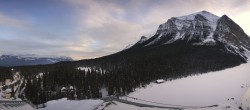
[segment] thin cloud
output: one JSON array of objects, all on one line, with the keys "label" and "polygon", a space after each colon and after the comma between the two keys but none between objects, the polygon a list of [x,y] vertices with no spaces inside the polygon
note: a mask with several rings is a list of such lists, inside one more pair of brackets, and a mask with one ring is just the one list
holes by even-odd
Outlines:
[{"label": "thin cloud", "polygon": [[22,28],[29,26],[29,23],[27,21],[14,18],[2,13],[0,13],[0,27],[1,25],[4,26],[8,26]]}]

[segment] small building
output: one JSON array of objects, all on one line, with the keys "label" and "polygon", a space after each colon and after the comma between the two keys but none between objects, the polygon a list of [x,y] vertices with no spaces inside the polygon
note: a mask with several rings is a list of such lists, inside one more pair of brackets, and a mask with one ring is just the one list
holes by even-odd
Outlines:
[{"label": "small building", "polygon": [[166,81],[162,79],[159,79],[155,81],[155,83],[160,84],[160,83],[164,83]]}]

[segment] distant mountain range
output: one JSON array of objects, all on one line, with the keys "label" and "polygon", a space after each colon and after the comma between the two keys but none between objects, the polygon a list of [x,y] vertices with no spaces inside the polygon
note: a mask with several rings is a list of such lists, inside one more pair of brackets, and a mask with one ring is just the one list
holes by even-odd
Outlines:
[{"label": "distant mountain range", "polygon": [[47,64],[51,64],[56,63],[62,61],[73,61],[72,58],[68,57],[51,57],[47,56],[43,57],[45,56],[29,55],[1,55],[0,58],[0,66],[15,66],[32,65]]}]

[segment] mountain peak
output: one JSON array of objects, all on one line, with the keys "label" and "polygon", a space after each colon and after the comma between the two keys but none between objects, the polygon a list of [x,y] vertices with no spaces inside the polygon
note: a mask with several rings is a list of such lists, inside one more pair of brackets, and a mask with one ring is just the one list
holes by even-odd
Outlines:
[{"label": "mountain peak", "polygon": [[211,13],[205,10],[202,10],[201,13]]},{"label": "mountain peak", "polygon": [[218,16],[211,13],[207,11],[203,11],[205,10],[191,14],[179,17],[177,17],[177,19],[186,20],[196,20],[194,19],[198,16],[202,16],[204,17],[209,21],[214,22],[218,20],[220,17],[218,17]]},{"label": "mountain peak", "polygon": [[136,43],[141,43],[147,40],[147,37],[143,36],[141,36],[140,40]]},{"label": "mountain peak", "polygon": [[165,39],[167,39],[166,44],[172,43],[180,39],[193,44],[198,45],[214,45],[215,43],[214,36],[214,32],[216,29],[218,20],[221,18],[207,11],[201,11],[195,13],[183,16],[177,17],[173,17],[167,21],[167,22],[160,25],[156,33],[156,35],[160,35],[159,36],[158,38],[154,40],[154,42],[149,44],[150,45],[155,43],[156,41],[157,43],[159,39],[163,39],[162,36],[165,36],[164,40]]},{"label": "mountain peak", "polygon": [[163,32],[166,33],[172,32],[177,30],[181,31],[182,30],[191,29],[195,29],[197,27],[210,27],[214,32],[215,30],[217,25],[217,21],[221,18],[209,12],[205,11],[200,11],[195,13],[183,16],[177,17],[173,17],[167,21],[167,22],[160,25],[158,29],[156,34],[159,34]]},{"label": "mountain peak", "polygon": [[142,41],[147,40],[147,37],[143,36],[142,35],[140,40],[144,40]]},{"label": "mountain peak", "polygon": [[239,26],[231,19],[226,15],[219,17],[207,11],[204,10],[202,11],[187,15],[178,17],[173,17],[169,19],[164,23],[160,25],[154,36],[148,39],[142,35],[141,39],[135,44],[142,44],[144,45],[140,47],[152,47],[170,44],[174,43],[178,41],[184,42],[191,45],[198,45],[215,46],[220,44],[221,43],[231,52],[235,54],[238,54],[242,56],[246,59],[245,54],[249,53],[250,56],[250,40],[249,38]]},{"label": "mountain peak", "polygon": [[210,14],[215,16],[217,16],[212,13],[205,10],[201,10],[203,11],[197,12],[197,13]]}]

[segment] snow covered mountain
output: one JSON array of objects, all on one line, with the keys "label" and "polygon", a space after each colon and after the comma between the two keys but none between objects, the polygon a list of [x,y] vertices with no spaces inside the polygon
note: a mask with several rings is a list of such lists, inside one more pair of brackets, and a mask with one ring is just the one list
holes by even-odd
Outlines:
[{"label": "snow covered mountain", "polygon": [[204,45],[209,46],[214,46],[219,45],[224,46],[224,49],[233,54],[240,56],[246,60],[249,55],[250,45],[250,39],[239,26],[226,15],[219,17],[209,12],[205,11],[201,11],[196,13],[184,16],[178,17],[174,17],[170,18],[167,22],[160,25],[155,35],[148,39],[143,37],[133,46],[131,48],[140,46],[139,47],[147,48],[151,47],[157,47],[170,44],[173,44],[177,42],[181,42],[186,44],[190,44],[194,46]]},{"label": "snow covered mountain", "polygon": [[65,61],[71,61],[73,60],[69,57],[52,57],[48,56],[44,57],[45,56],[29,55],[1,55],[0,58],[0,66],[13,66],[30,65],[47,64],[58,63],[56,62]]}]

